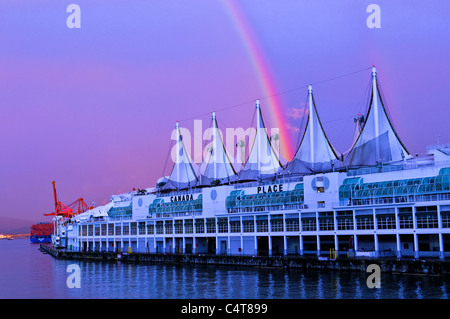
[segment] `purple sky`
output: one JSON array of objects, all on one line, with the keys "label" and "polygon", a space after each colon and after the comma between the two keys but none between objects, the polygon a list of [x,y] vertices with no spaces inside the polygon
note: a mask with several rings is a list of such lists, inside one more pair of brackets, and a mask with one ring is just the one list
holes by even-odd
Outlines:
[{"label": "purple sky", "polygon": [[[89,203],[105,204],[111,195],[137,188],[153,187],[163,171],[171,143],[170,136],[176,120],[184,127],[193,129],[193,118],[203,120],[203,129],[209,126],[211,112],[216,109],[220,127],[249,127],[254,110],[254,102],[247,103],[238,108],[225,109],[230,106],[260,98],[263,114],[270,114],[264,107],[265,92],[261,89],[247,52],[229,12],[220,0],[130,0],[126,1],[80,0],[66,1],[2,0],[0,7],[0,170],[0,217],[15,217],[39,221],[48,219],[41,215],[53,209],[51,181],[56,181],[59,198],[67,205],[81,196]],[[376,65],[387,106],[398,133],[411,153],[424,153],[428,144],[434,144],[440,135],[440,143],[450,143],[448,127],[450,101],[449,86],[450,21],[448,15],[450,4],[446,1],[362,1],[239,0],[238,6],[255,36],[277,89],[276,93],[298,88]],[[370,70],[316,85],[314,91],[318,111],[329,139],[338,151],[343,152],[350,146],[354,128],[353,117],[366,109],[365,95],[370,79]],[[292,118],[305,103],[307,90],[302,88],[279,96],[290,127],[300,126],[301,120]],[[68,29],[66,8],[71,2],[81,6],[81,29]],[[366,8],[371,2],[381,6],[381,29],[368,29]],[[297,132],[292,131],[292,141],[298,141]],[[266,116],[266,125],[271,127],[271,119]]]}]

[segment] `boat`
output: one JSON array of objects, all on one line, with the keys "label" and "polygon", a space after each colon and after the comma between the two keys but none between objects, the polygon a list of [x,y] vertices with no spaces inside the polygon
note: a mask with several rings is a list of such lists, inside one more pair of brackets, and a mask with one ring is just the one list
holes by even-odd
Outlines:
[{"label": "boat", "polygon": [[212,113],[212,142],[203,163],[198,167],[191,159],[185,145],[179,124],[175,123],[172,170],[170,174],[159,179],[154,187],[113,195],[109,203],[72,216],[58,216],[56,233],[58,246],[71,250],[127,253],[213,254],[263,256],[288,255],[346,258],[446,258],[450,256],[450,145],[436,145],[429,147],[425,156],[414,156],[410,154],[394,128],[381,93],[376,68],[372,67],[370,77],[371,90],[365,114],[357,119],[354,138],[350,149],[340,154],[333,146],[321,124],[311,85],[307,92],[308,116],[295,156],[283,165],[280,161],[280,156],[265,128],[260,102],[256,101],[256,131],[246,161],[237,169],[223,144],[217,123],[216,114]]},{"label": "boat", "polygon": [[42,223],[38,223],[31,226],[30,235],[30,241],[33,243],[51,243],[52,235],[54,230],[54,226],[53,222],[40,222]]}]

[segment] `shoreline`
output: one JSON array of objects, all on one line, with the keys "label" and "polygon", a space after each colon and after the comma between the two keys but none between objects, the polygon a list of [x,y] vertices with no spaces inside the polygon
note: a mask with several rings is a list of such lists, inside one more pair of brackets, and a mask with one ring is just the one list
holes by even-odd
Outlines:
[{"label": "shoreline", "polygon": [[41,244],[39,250],[43,253],[49,254],[53,257],[59,259],[115,262],[144,263],[187,264],[218,265],[241,266],[265,268],[276,268],[285,269],[289,268],[298,269],[313,269],[330,271],[352,271],[367,272],[367,267],[371,264],[376,264],[380,266],[380,271],[393,274],[421,276],[435,276],[450,275],[450,261],[434,260],[401,259],[373,258],[343,258],[320,260],[316,257],[292,256],[238,256],[216,255],[178,254],[164,254],[113,252],[79,252],[55,249],[49,245]]},{"label": "shoreline", "polygon": [[0,240],[3,239],[7,239],[5,240],[12,239],[22,239],[29,238],[30,236],[29,232],[28,234],[0,234]]}]

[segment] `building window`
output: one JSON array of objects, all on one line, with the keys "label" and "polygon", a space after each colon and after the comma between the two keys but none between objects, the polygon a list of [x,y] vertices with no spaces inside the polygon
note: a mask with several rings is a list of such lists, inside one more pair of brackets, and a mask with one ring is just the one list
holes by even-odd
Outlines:
[{"label": "building window", "polygon": [[123,227],[123,235],[130,235],[130,228],[129,224],[124,224]]},{"label": "building window", "polygon": [[211,223],[207,223],[206,226],[206,232],[209,233],[215,233],[216,231],[216,229],[215,224]]},{"label": "building window", "polygon": [[116,236],[120,236],[121,234],[121,224],[116,224],[115,229],[115,234]]},{"label": "building window", "polygon": [[106,236],[107,230],[107,224],[102,224],[101,227],[101,234],[102,236]]},{"label": "building window", "polygon": [[185,229],[185,233],[190,234],[194,233],[193,232],[193,220],[185,220],[185,224],[184,225]]},{"label": "building window", "polygon": [[230,221],[230,232],[233,233],[240,233],[241,231],[241,226],[240,221]]},{"label": "building window", "polygon": [[337,218],[337,230],[352,230],[354,229],[353,218],[349,217],[345,218]]},{"label": "building window", "polygon": [[271,231],[274,232],[281,232],[284,230],[283,219],[283,215],[275,215],[271,216]]},{"label": "building window", "polygon": [[337,211],[336,214],[336,218],[337,230],[353,230],[354,228],[353,211],[349,210],[345,211]]},{"label": "building window", "polygon": [[255,230],[254,221],[252,220],[246,220],[248,221],[243,221],[243,232],[254,232]]},{"label": "building window", "polygon": [[221,233],[227,233],[228,231],[228,218],[224,217],[226,218],[218,218],[217,222],[218,228],[218,232]]},{"label": "building window", "polygon": [[227,233],[228,231],[228,224],[224,223],[219,223],[218,226],[218,232],[221,233]]},{"label": "building window", "polygon": [[271,221],[271,231],[274,232],[282,232],[284,227],[283,226],[283,221],[281,220],[273,220],[275,221]]},{"label": "building window", "polygon": [[290,218],[285,220],[286,226],[286,231],[290,232],[293,231],[299,231],[299,222],[298,218]]},{"label": "building window", "polygon": [[131,235],[137,235],[137,224],[136,222],[132,222],[130,227],[131,231]]},{"label": "building window", "polygon": [[332,212],[319,212],[318,220],[319,224],[319,230],[322,231],[330,231],[334,230],[334,213]]},{"label": "building window", "polygon": [[114,224],[110,223],[112,224],[108,224],[108,236],[113,236],[114,234]]},{"label": "building window", "polygon": [[216,232],[216,228],[215,219],[213,218],[207,218],[206,221],[206,232],[209,233],[214,233]]},{"label": "building window", "polygon": [[316,231],[317,229],[316,223],[316,219],[314,218],[302,218],[302,231]]},{"label": "building window", "polygon": [[266,220],[257,220],[256,224],[257,226],[257,232],[268,232],[268,221]]},{"label": "building window", "polygon": [[173,222],[171,219],[170,221],[166,221],[165,224],[165,234],[173,234]]},{"label": "building window", "polygon": [[450,213],[448,212],[442,212],[441,215],[442,223],[442,227],[445,228],[450,228]]},{"label": "building window", "polygon": [[373,216],[357,216],[356,219],[357,230],[362,230],[373,229],[374,227]]},{"label": "building window", "polygon": [[437,206],[418,206],[420,207],[416,207],[416,227],[419,228],[438,228]]},{"label": "building window", "polygon": [[334,222],[332,218],[319,218],[319,230],[322,231],[330,231],[334,230]]},{"label": "building window", "polygon": [[182,234],[183,232],[183,225],[181,220],[177,221],[175,221],[175,234]]},{"label": "building window", "polygon": [[198,233],[204,233],[205,231],[204,219],[197,219],[195,222],[195,232]]},{"label": "building window", "polygon": [[413,228],[413,221],[412,214],[399,214],[398,216],[399,224],[399,228],[402,229],[409,229]]},{"label": "building window", "polygon": [[139,235],[145,235],[145,222],[139,222],[139,226],[138,224],[139,230]]},{"label": "building window", "polygon": [[438,220],[436,212],[435,214],[429,213],[431,214],[420,214],[416,216],[416,220],[417,228],[438,228]]},{"label": "building window", "polygon": [[322,176],[318,176],[316,180],[316,189],[317,193],[323,193],[324,191],[324,177]]},{"label": "building window", "polygon": [[395,215],[380,215],[378,216],[377,217],[377,225],[378,229],[395,229],[396,227]]},{"label": "building window", "polygon": [[163,223],[162,221],[158,221],[156,225],[156,234],[163,234]]},{"label": "building window", "polygon": [[155,228],[154,224],[147,224],[147,233],[148,235],[152,235],[154,234],[154,230]]}]

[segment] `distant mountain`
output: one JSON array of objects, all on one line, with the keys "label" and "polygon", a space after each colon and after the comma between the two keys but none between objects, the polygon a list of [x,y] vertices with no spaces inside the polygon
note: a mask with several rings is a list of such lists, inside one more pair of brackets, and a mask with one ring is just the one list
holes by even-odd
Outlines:
[{"label": "distant mountain", "polygon": [[23,219],[6,217],[0,217],[0,233],[7,234],[18,234],[29,233],[31,225],[32,225],[38,222]]}]

